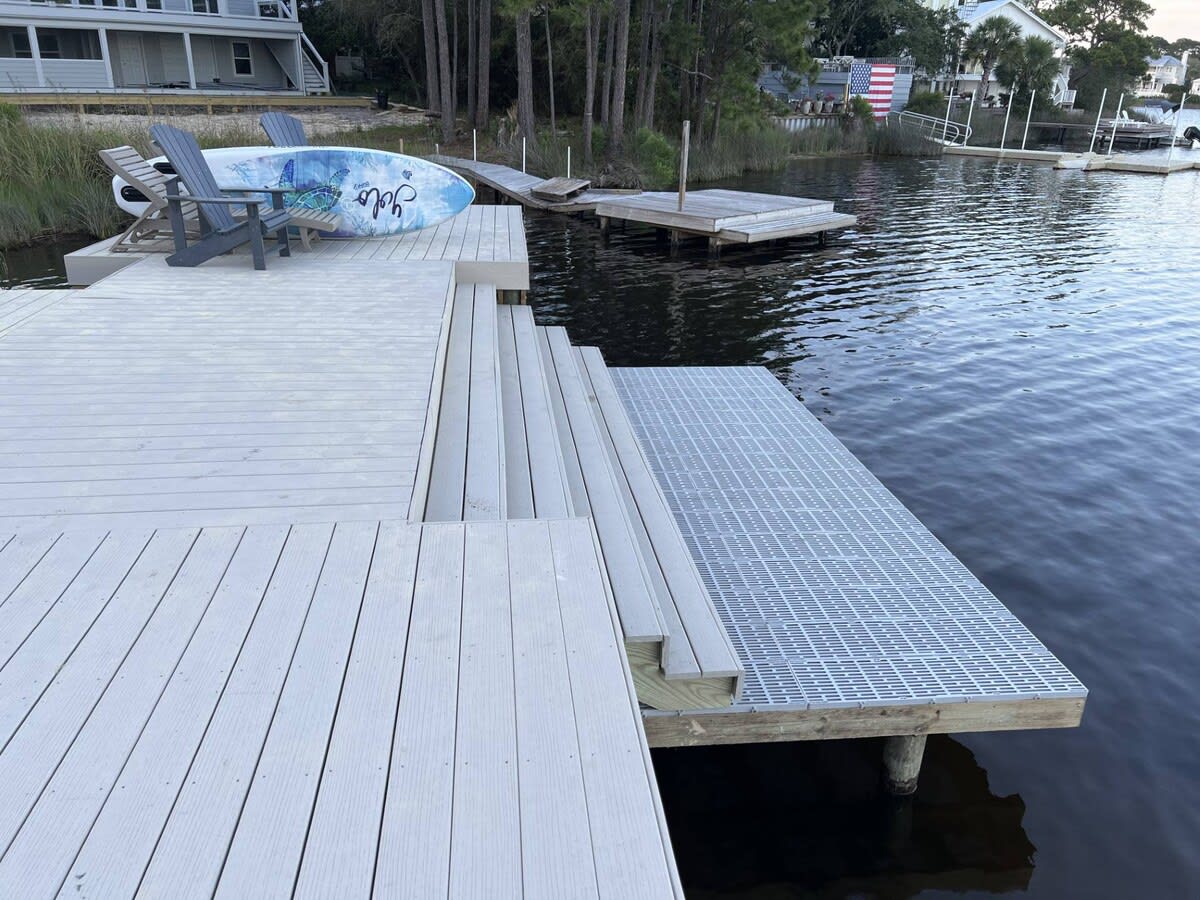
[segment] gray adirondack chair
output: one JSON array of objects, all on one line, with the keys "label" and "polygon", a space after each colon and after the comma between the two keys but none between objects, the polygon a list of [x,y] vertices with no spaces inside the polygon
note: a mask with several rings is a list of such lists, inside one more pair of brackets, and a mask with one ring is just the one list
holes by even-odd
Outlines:
[{"label": "gray adirondack chair", "polygon": [[[110,246],[109,251],[144,251],[147,247],[156,248],[154,244],[145,245],[140,242],[171,234],[166,186],[169,177],[155,168],[131,146],[122,146],[99,151],[98,154],[108,169],[144,196],[147,202],[147,209]],[[199,217],[194,204],[184,201],[182,211],[189,233],[199,233]]]},{"label": "gray adirondack chair", "polygon": [[302,121],[286,113],[272,111],[264,113],[260,118],[260,125],[268,137],[272,145],[278,147],[298,147],[309,146]]},{"label": "gray adirondack chair", "polygon": [[[255,270],[266,269],[264,235],[274,233],[280,256],[290,256],[288,232],[291,216],[283,206],[283,190],[263,190],[271,195],[270,208],[259,211],[268,202],[259,197],[241,195],[233,196],[219,187],[194,137],[189,133],[167,125],[160,124],[150,127],[151,136],[167,157],[179,178],[167,180],[166,186],[175,250],[165,261],[172,266],[195,266],[249,242]],[[183,206],[188,202],[195,203],[200,216],[201,238],[189,245]],[[240,220],[234,217],[232,209],[244,206],[246,217]],[[178,189],[180,180],[187,189],[186,197],[181,196]]]}]

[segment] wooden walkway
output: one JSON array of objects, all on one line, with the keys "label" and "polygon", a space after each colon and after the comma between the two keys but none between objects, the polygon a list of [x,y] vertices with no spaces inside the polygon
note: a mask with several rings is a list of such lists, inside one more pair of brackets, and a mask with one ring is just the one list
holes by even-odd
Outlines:
[{"label": "wooden walkway", "polygon": [[[474,205],[457,216],[433,228],[413,233],[382,238],[326,239],[318,241],[310,255],[294,245],[293,259],[314,256],[321,259],[374,260],[398,263],[417,261],[454,262],[456,277],[463,282],[486,281],[501,290],[522,291],[529,289],[529,262],[521,207]],[[170,238],[159,238],[139,243],[140,252],[112,251],[113,237],[67,254],[65,261],[68,279],[73,285],[89,285],[148,256],[154,257],[172,251]]]},{"label": "wooden walkway", "polygon": [[113,528],[0,538],[0,785],[0,894],[6,897],[337,897],[341,898],[682,897],[621,640],[589,525],[583,520],[423,525],[365,522],[158,530]]},{"label": "wooden walkway", "polygon": [[639,192],[620,189],[589,189],[563,200],[550,200],[536,196],[533,190],[547,181],[543,177],[521,172],[508,166],[442,155],[432,155],[429,160],[452,169],[479,185],[484,185],[499,195],[529,208],[560,213],[587,212],[593,211],[598,203],[611,198]]}]

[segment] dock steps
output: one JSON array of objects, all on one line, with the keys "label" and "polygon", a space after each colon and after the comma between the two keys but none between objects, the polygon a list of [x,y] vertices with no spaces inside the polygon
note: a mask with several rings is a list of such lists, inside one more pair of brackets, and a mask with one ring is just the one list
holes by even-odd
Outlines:
[{"label": "dock steps", "polygon": [[454,294],[424,508],[423,521],[560,519],[573,516],[591,518],[622,629],[626,651],[641,703],[656,709],[727,707],[739,693],[742,669],[623,408],[598,349],[573,347],[562,327],[537,327],[529,306],[498,305],[492,285],[458,285]]},{"label": "dock steps", "polygon": [[566,200],[590,188],[591,181],[584,179],[561,177],[554,177],[546,180],[530,188],[530,194],[534,197],[551,202],[558,202]]}]

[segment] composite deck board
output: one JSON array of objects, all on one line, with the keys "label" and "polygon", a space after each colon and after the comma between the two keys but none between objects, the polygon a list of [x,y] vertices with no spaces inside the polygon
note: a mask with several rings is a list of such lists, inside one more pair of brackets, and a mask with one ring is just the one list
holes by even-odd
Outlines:
[{"label": "composite deck board", "polygon": [[[0,419],[0,457],[21,469],[56,464],[63,468],[0,477],[0,523],[16,527],[116,521],[155,527],[305,521],[336,518],[380,519],[412,499],[453,274],[446,263],[414,263],[387,292],[378,292],[378,273],[367,266],[297,257],[298,263],[255,273],[239,259],[220,259],[196,269],[170,269],[160,260],[146,260],[47,306],[0,337]],[[165,459],[204,460],[220,453],[230,465],[170,472],[150,466]],[[302,465],[272,466],[284,454]],[[108,471],[95,471],[93,454],[102,459]],[[72,456],[86,439],[91,453]]]},{"label": "composite deck board", "polygon": [[619,471],[629,487],[628,497],[634,504],[631,514],[642,522],[648,539],[648,549],[665,581],[671,606],[675,609],[688,645],[703,676],[741,678],[742,668],[667,502],[646,458],[598,349],[592,347],[580,349],[581,366],[589,375],[597,411],[612,442],[615,470]]},{"label": "composite deck board", "polygon": [[[588,520],[434,523],[368,522],[111,532],[76,574],[77,597],[64,593],[30,638],[66,657],[0,756],[6,803],[0,809],[0,894],[17,897],[378,897],[682,897],[614,608]],[[64,559],[29,554],[7,559],[31,582],[64,569]],[[88,600],[77,614],[57,615],[76,600]],[[54,546],[78,543],[69,531]],[[0,693],[0,713],[12,695]]]},{"label": "composite deck board", "polygon": [[535,512],[529,451],[513,320],[512,306],[505,305],[498,309],[498,359],[500,370],[501,396],[501,412],[503,420],[505,475],[505,493],[507,517],[511,519],[534,518]]},{"label": "composite deck board", "polygon": [[532,311],[527,306],[512,307],[513,329],[534,507],[537,516],[543,518],[558,518],[573,514],[570,499],[567,474],[556,431],[554,409],[552,404],[547,371],[544,366]]},{"label": "composite deck board", "polygon": [[659,643],[667,639],[668,633],[658,602],[651,590],[646,569],[604,446],[588,401],[586,391],[565,331],[561,328],[547,328],[546,332],[550,355],[560,386],[567,427],[559,430],[564,439],[564,455],[574,453],[578,458],[586,495],[587,506],[596,526],[627,641]]},{"label": "composite deck board", "polygon": [[463,516],[463,500],[465,492],[468,445],[468,417],[470,408],[472,331],[474,324],[474,290],[469,284],[455,289],[441,393],[439,400],[427,499],[423,518],[428,521],[460,521]]},{"label": "composite deck board", "polygon": [[466,520],[503,518],[505,514],[505,465],[502,409],[498,355],[497,308],[495,289],[490,285],[473,285],[474,300],[471,355],[470,360],[470,399],[467,426],[467,450],[463,515]]}]

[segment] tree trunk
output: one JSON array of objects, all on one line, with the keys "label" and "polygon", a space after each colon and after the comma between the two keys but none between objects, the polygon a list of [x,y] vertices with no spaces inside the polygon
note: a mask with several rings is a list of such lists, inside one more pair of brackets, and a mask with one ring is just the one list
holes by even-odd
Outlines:
[{"label": "tree trunk", "polygon": [[980,85],[980,95],[977,99],[977,102],[981,103],[987,98],[987,90],[992,70],[992,66],[986,64],[983,68]]},{"label": "tree trunk", "polygon": [[607,127],[610,118],[615,36],[615,17],[610,10],[608,17],[608,25],[605,49],[605,59],[602,89],[600,100],[600,124]]},{"label": "tree trunk", "polygon": [[477,116],[477,51],[478,29],[477,15],[478,13],[477,0],[466,0],[467,16],[467,120],[473,127]]},{"label": "tree trunk", "polygon": [[630,16],[630,0],[614,0],[614,13],[617,19],[613,74],[613,87],[609,120],[610,134],[610,156],[614,157],[620,154],[624,140],[624,114],[628,61],[628,47]]},{"label": "tree trunk", "polygon": [[556,119],[553,61],[550,8],[548,4],[545,10],[545,28],[547,48],[547,63],[548,79],[550,120],[552,136],[557,134]]},{"label": "tree trunk", "polygon": [[516,13],[516,35],[518,71],[518,127],[521,134],[532,142],[534,138],[535,121],[533,103],[532,64],[531,11],[526,7]]},{"label": "tree trunk", "polygon": [[438,42],[438,65],[440,76],[439,88],[441,97],[442,131],[443,142],[450,143],[453,139],[455,132],[455,100],[450,61],[450,49],[448,39],[445,0],[434,0]]},{"label": "tree trunk", "polygon": [[479,0],[477,20],[479,30],[477,46],[478,51],[477,76],[475,127],[482,131],[487,131],[490,108],[490,72],[492,25],[492,13],[491,0]]},{"label": "tree trunk", "polygon": [[590,166],[593,160],[592,143],[596,84],[598,61],[597,57],[600,27],[600,12],[595,2],[588,5],[585,32],[585,49],[586,55],[585,78],[585,91],[583,117],[583,134],[585,161]]},{"label": "tree trunk", "polygon": [[656,99],[656,89],[664,59],[665,47],[665,29],[672,12],[673,0],[667,0],[665,9],[659,9],[654,21],[650,70],[648,74],[646,96],[642,120],[638,122],[639,127],[653,128]]},{"label": "tree trunk", "polygon": [[634,112],[634,128],[642,127],[645,115],[645,108],[650,52],[650,41],[653,21],[657,13],[655,0],[642,0],[641,8],[639,52],[637,65],[638,73],[635,95]]},{"label": "tree trunk", "polygon": [[428,108],[431,112],[439,111],[441,106],[439,84],[436,28],[434,6],[434,0],[422,0],[422,12],[424,36],[426,91]]}]

